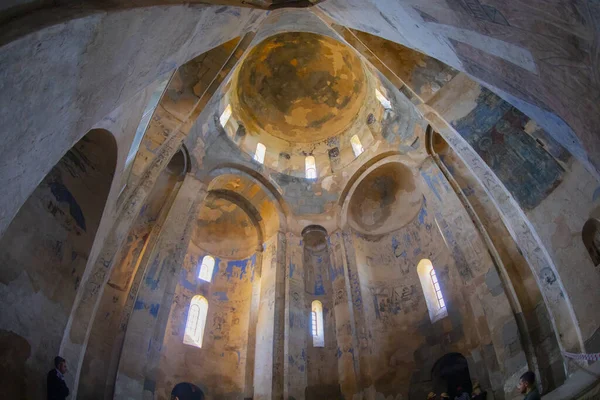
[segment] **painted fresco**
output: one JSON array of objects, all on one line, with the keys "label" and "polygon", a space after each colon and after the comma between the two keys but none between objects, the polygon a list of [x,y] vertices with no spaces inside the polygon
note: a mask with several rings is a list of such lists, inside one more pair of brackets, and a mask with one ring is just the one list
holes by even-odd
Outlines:
[{"label": "painted fresco", "polygon": [[461,134],[495,173],[524,209],[530,210],[536,207],[562,180],[564,171],[560,164],[529,135],[524,132],[525,125],[529,122],[529,118],[488,90],[483,87],[476,106],[467,116],[451,123],[453,127]]}]

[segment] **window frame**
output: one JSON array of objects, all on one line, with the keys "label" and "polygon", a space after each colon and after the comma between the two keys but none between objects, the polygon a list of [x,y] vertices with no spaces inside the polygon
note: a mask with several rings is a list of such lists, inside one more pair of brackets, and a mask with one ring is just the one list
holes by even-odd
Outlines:
[{"label": "window frame", "polygon": [[224,110],[221,114],[219,118],[219,121],[222,127],[225,128],[232,114],[232,109],[231,104],[228,104]]},{"label": "window frame", "polygon": [[213,272],[214,274],[214,269],[216,261],[214,257],[210,255],[206,255],[202,257],[202,258],[198,272],[197,278],[209,283],[212,282]]},{"label": "window frame", "polygon": [[441,288],[441,284],[434,267],[431,261],[427,259],[422,259],[417,266],[417,271],[426,303],[431,322],[435,322],[448,316],[448,312],[446,302]]},{"label": "window frame", "polygon": [[433,285],[436,296],[440,309],[445,308],[445,303],[439,282],[434,268],[433,267],[430,271],[430,275]]},{"label": "window frame", "polygon": [[188,311],[184,333],[183,343],[189,345],[196,346],[194,347],[202,348],[202,344],[205,330],[208,313],[208,301],[204,296],[196,295],[191,299]]},{"label": "window frame", "polygon": [[355,157],[355,158],[362,154],[365,151],[363,146],[358,135],[357,136],[356,134],[351,137],[350,141]]},{"label": "window frame", "polygon": [[316,164],[316,160],[314,156],[310,155],[305,157],[305,175],[306,179],[317,179],[318,176],[317,171]]},{"label": "window frame", "polygon": [[264,160],[266,152],[266,146],[258,141],[253,159],[261,164],[264,164]]},{"label": "window frame", "polygon": [[391,110],[392,108],[391,102],[385,97],[379,89],[375,89],[376,91],[376,97],[377,99],[381,104],[384,108],[386,110]]},{"label": "window frame", "polygon": [[323,308],[321,301],[317,300],[313,300],[311,304],[311,328],[310,330],[313,341],[313,347],[325,347],[324,336]]}]

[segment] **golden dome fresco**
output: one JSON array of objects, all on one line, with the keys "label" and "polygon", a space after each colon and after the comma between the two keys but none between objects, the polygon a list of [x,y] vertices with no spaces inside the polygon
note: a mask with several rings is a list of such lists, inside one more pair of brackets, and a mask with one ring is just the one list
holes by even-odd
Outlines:
[{"label": "golden dome fresco", "polygon": [[367,87],[362,62],[351,48],[329,37],[305,32],[286,32],[269,37],[254,47],[240,67],[234,91],[237,102],[237,114],[249,131],[262,131],[284,140],[301,143],[310,143],[324,140],[343,132],[356,118],[365,98]]}]

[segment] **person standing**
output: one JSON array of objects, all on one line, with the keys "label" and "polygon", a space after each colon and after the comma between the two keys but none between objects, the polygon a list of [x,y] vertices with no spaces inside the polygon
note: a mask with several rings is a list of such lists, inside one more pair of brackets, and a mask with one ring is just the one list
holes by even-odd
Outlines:
[{"label": "person standing", "polygon": [[460,386],[458,386],[456,390],[457,395],[455,396],[455,400],[470,400],[470,397],[468,393],[464,391],[462,387]]},{"label": "person standing", "polygon": [[48,372],[47,377],[47,400],[65,400],[70,393],[68,388],[64,380],[64,374],[68,371],[67,367],[66,360],[60,356],[56,356],[54,360],[55,368]]},{"label": "person standing", "polygon": [[535,375],[532,371],[528,371],[520,377],[519,383],[517,387],[520,393],[525,395],[524,400],[540,400],[540,395],[535,383]]},{"label": "person standing", "polygon": [[475,381],[473,385],[472,400],[486,400],[487,398],[487,392],[481,390],[479,382]]},{"label": "person standing", "polygon": [[427,400],[436,400],[437,397],[436,393],[432,392],[430,392],[427,397]]}]

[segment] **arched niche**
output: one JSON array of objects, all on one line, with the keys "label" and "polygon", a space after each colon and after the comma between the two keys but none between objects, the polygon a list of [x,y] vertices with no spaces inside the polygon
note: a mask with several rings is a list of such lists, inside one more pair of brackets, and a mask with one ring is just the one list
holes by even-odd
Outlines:
[{"label": "arched niche", "polygon": [[216,256],[228,259],[243,259],[249,257],[262,247],[263,241],[263,227],[260,215],[256,209],[243,197],[235,192],[220,189],[209,192],[197,216],[193,236],[193,242],[212,256]]},{"label": "arched niche", "polygon": [[450,396],[450,399],[454,399],[457,394],[457,388],[459,387],[471,394],[472,388],[472,384],[467,360],[461,353],[448,353],[436,361],[431,371],[431,378],[434,390],[438,394],[445,392]]},{"label": "arched niche", "polygon": [[80,375],[78,395],[84,398],[100,397],[104,394],[109,397],[113,397],[113,387],[116,377],[118,360],[120,355],[129,314],[134,305],[136,292],[129,293],[138,287],[154,243],[159,234],[161,224],[156,225],[158,221],[164,220],[188,170],[189,163],[186,148],[178,150],[158,177],[138,215],[132,225],[124,245],[116,256],[116,261],[104,290],[88,342]]},{"label": "arched niche", "polygon": [[347,224],[355,230],[366,235],[381,235],[401,228],[416,217],[421,207],[423,197],[419,179],[416,177],[417,169],[411,166],[410,161],[399,155],[389,154],[360,170],[347,185],[342,194],[341,227]]},{"label": "arched niche", "polygon": [[182,147],[173,156],[156,181],[140,213],[133,224],[128,236],[125,246],[121,249],[118,261],[112,271],[108,284],[120,290],[125,290],[129,285],[137,267],[137,261],[143,253],[142,249],[166,204],[172,201],[188,170],[188,159],[186,150]]},{"label": "arched niche", "polygon": [[4,305],[0,313],[0,324],[5,334],[0,336],[0,348],[13,354],[0,354],[9,363],[5,376],[10,384],[4,388],[7,397],[43,398],[44,385],[32,385],[31,382],[38,382],[52,366],[53,359],[58,353],[64,330],[81,280],[84,273],[106,203],[116,166],[117,148],[113,135],[106,130],[96,129],[89,132],[66,153],[40,183],[21,208],[0,241],[0,299]]},{"label": "arched niche", "polygon": [[306,383],[305,396],[307,400],[327,398],[332,399],[341,398],[338,370],[338,346],[336,338],[336,323],[334,305],[334,291],[331,274],[331,261],[328,240],[328,233],[325,228],[319,225],[309,225],[302,230],[303,257],[302,268],[304,272],[303,315],[307,320],[306,341]]},{"label": "arched niche", "polygon": [[[263,193],[253,180],[247,177],[243,179],[231,173],[217,175],[208,185],[208,193],[195,214],[190,240],[175,290],[175,296],[178,300],[163,307],[171,307],[163,347],[170,350],[161,358],[160,369],[165,372],[156,383],[156,393],[167,394],[172,382],[179,380],[190,382],[204,382],[213,397],[222,397],[229,393],[241,393],[251,388],[256,343],[258,296],[262,284],[261,277],[265,232],[276,233],[279,225],[277,210],[271,199]],[[202,339],[195,342],[188,335],[190,321],[196,321],[194,301],[199,295],[206,300],[206,322],[202,327]],[[207,258],[214,262],[209,280],[202,272],[202,265]],[[268,218],[275,218],[274,231],[269,231]]]},{"label": "arched niche", "polygon": [[582,231],[582,239],[585,246],[589,254],[591,259],[595,266],[600,265],[600,221],[595,218],[590,218],[584,225]]},{"label": "arched niche", "polygon": [[205,398],[203,391],[197,386],[193,384],[186,382],[180,382],[174,386],[171,392],[171,400],[204,400]]},{"label": "arched niche", "polygon": [[290,213],[287,206],[280,192],[272,181],[266,178],[256,171],[244,166],[236,164],[224,164],[212,170],[209,175],[211,180],[207,188],[211,191],[218,191],[223,190],[239,194],[249,202],[257,211],[260,216],[260,222],[263,226],[264,241],[268,239],[278,232],[285,232],[287,228],[287,217]]}]

